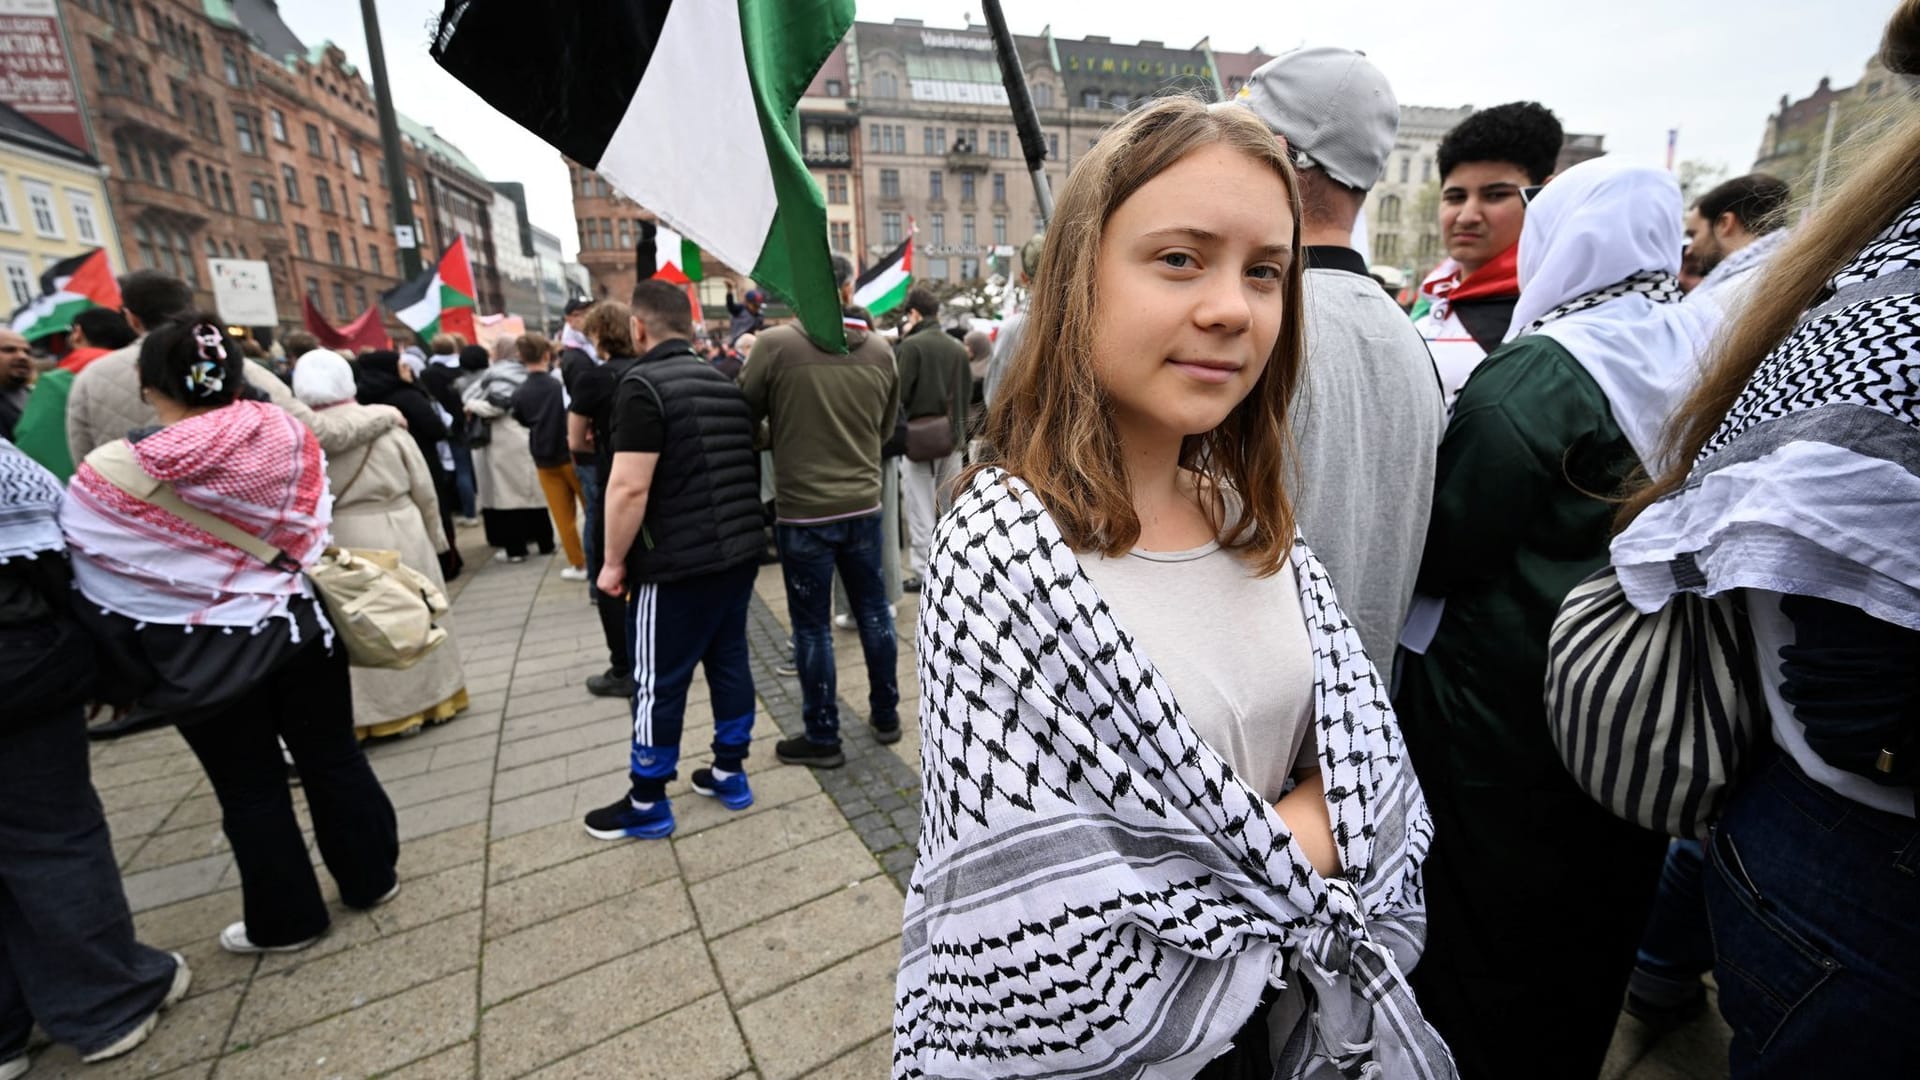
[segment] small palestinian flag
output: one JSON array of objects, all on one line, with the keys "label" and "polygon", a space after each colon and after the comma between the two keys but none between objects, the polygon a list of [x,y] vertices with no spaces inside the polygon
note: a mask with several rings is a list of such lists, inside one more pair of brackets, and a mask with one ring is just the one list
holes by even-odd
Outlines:
[{"label": "small palestinian flag", "polygon": [[913,239],[910,234],[905,242],[857,279],[855,288],[854,305],[866,308],[873,316],[879,316],[903,304],[911,286],[913,250]]},{"label": "small palestinian flag", "polygon": [[31,341],[70,330],[75,316],[95,305],[118,310],[123,302],[105,250],[97,249],[65,259],[48,268],[41,276],[41,295],[14,312],[9,321],[12,329]]},{"label": "small palestinian flag", "polygon": [[402,323],[428,339],[440,333],[460,334],[470,343],[478,343],[474,317],[477,294],[463,237],[457,237],[436,265],[422,276],[381,294],[381,299]]},{"label": "small palestinian flag", "polygon": [[[845,338],[830,263],[824,201],[798,153],[796,105],[813,77],[852,25],[855,0],[572,0],[563,4],[530,4],[522,0],[446,0],[432,49],[436,62],[482,98],[653,213],[686,245],[675,249],[662,238],[658,264],[695,276],[683,253],[694,244],[789,300],[812,338],[824,348],[844,352]],[[687,107],[696,87],[699,107]]]},{"label": "small palestinian flag", "polygon": [[662,223],[656,230],[656,247],[657,269],[652,276],[677,284],[685,284],[702,280],[703,274],[699,246]]}]

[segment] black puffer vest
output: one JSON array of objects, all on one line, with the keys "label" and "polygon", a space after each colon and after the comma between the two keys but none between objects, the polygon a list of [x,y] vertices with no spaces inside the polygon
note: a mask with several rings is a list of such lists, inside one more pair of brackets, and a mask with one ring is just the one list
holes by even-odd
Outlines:
[{"label": "black puffer vest", "polygon": [[748,405],[738,386],[690,351],[675,352],[637,364],[622,378],[651,386],[664,421],[665,442],[653,477],[642,532],[630,550],[626,566],[633,581],[644,583],[665,583],[723,571],[757,559],[763,546],[758,457]]}]

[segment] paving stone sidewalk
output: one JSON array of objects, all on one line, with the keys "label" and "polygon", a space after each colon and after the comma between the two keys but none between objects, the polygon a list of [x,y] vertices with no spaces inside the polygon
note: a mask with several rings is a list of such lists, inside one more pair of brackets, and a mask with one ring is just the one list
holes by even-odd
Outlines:
[{"label": "paving stone sidewalk", "polygon": [[[31,1076],[183,1080],[604,1078],[678,1080],[740,1077],[869,1080],[889,1075],[890,1017],[902,898],[918,828],[918,687],[913,677],[914,597],[901,607],[898,670],[906,738],[885,748],[866,732],[866,671],[855,634],[835,633],[848,766],[820,772],[775,763],[771,740],[800,731],[799,685],[772,670],[785,658],[786,604],[777,566],[762,570],[749,629],[761,707],[750,768],[757,804],[738,815],[690,792],[683,778],[670,791],[680,827],[671,842],[597,842],[585,835],[579,818],[626,790],[626,704],[586,696],[582,681],[605,666],[597,625],[580,585],[559,580],[560,561],[496,564],[472,529],[462,533],[471,572],[456,582],[452,627],[466,664],[472,708],[450,723],[368,751],[399,812],[402,894],[372,914],[346,911],[322,874],[336,917],[330,934],[308,952],[256,959],[223,954],[214,937],[241,913],[238,884],[210,787],[188,748],[171,729],[95,745],[93,767],[142,939],[186,954],[195,974],[193,990],[136,1054],[100,1066],[82,1066],[66,1047],[39,1050]],[[1653,1044],[1632,1020],[1624,1020],[1607,1077],[1641,1080],[1724,1076],[1724,1032],[1715,1019]],[[690,768],[700,763],[712,729],[705,684],[695,680],[684,741]]]}]

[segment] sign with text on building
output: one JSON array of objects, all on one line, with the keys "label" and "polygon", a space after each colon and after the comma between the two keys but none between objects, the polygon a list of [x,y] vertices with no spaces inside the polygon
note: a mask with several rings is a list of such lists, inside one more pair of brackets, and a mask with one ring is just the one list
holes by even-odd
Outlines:
[{"label": "sign with text on building", "polygon": [[399,248],[408,249],[417,247],[414,227],[409,225],[395,225],[394,230],[396,244]]},{"label": "sign with text on building", "polygon": [[62,36],[56,0],[0,0],[0,100],[49,130],[78,149],[91,154],[77,88]]},{"label": "sign with text on building", "polygon": [[229,325],[256,327],[276,325],[279,320],[269,265],[262,260],[208,259],[218,315]]},{"label": "sign with text on building", "polygon": [[1005,106],[1009,104],[1009,98],[1003,85],[995,83],[983,83],[948,80],[914,79],[911,83],[912,100],[937,103]]}]

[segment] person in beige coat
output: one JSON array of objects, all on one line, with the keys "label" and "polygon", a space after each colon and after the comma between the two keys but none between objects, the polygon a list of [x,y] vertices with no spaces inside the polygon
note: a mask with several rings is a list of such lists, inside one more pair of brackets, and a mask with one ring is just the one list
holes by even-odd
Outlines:
[{"label": "person in beige coat", "polygon": [[488,544],[497,549],[495,559],[504,562],[524,563],[530,543],[546,556],[555,552],[555,540],[545,495],[531,451],[529,430],[511,415],[512,400],[530,374],[516,352],[508,351],[493,359],[491,366],[462,392],[466,412],[490,421],[490,436],[485,445],[473,446],[478,494]]},{"label": "person in beige coat", "polygon": [[[76,376],[69,394],[66,419],[67,437],[72,460],[77,463],[98,446],[125,437],[129,431],[158,425],[157,415],[141,397],[137,358],[147,331],[191,309],[194,295],[184,282],[155,271],[142,270],[123,275],[119,280],[125,313],[141,339],[95,360]],[[255,361],[246,360],[245,372],[248,383],[313,431],[324,451],[331,455],[342,455],[401,425],[399,412],[385,406],[355,411],[352,415],[316,413],[298,401],[281,380]]]},{"label": "person in beige coat", "polygon": [[[363,448],[328,457],[327,474],[333,499],[332,536],[337,546],[399,551],[402,562],[444,589],[438,554],[448,549],[431,472],[414,440],[404,430],[391,429]],[[467,707],[468,699],[458,645],[450,637],[410,669],[394,670],[355,667],[351,671],[355,730],[361,738],[410,735],[429,725],[444,722]],[[315,350],[298,357],[294,370],[294,394],[321,416],[349,415],[372,408],[355,402],[355,378],[350,364],[335,352]]]}]

